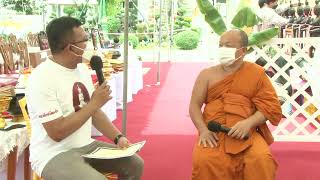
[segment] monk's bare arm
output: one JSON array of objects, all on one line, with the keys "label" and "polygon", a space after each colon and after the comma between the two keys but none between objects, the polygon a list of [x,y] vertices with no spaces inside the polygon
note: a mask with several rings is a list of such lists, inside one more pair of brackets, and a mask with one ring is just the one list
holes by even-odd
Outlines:
[{"label": "monk's bare arm", "polygon": [[266,118],[265,117],[260,111],[256,111],[253,115],[248,118],[247,121],[250,122],[252,128],[258,127],[259,126],[265,123],[266,122]]},{"label": "monk's bare arm", "polygon": [[206,70],[203,70],[198,76],[194,85],[190,102],[189,107],[189,113],[192,120],[199,132],[204,129],[207,129],[206,125],[204,122],[201,109],[205,101],[206,97],[208,84],[208,80],[206,76]]},{"label": "monk's bare arm", "polygon": [[189,113],[192,120],[199,132],[199,140],[198,145],[202,145],[205,147],[209,146],[213,148],[218,146],[217,142],[218,140],[218,136],[213,132],[209,131],[203,119],[202,113],[201,109],[205,101],[206,100],[209,76],[206,71],[208,70],[203,70],[199,75],[194,85],[191,99],[189,107]]}]

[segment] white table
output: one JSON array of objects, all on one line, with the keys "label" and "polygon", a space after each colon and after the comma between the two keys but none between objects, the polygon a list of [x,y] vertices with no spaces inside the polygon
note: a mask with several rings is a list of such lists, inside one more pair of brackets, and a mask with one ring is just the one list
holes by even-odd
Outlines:
[{"label": "white table", "polygon": [[[108,117],[111,120],[109,121],[114,121],[117,117],[116,99],[117,95],[116,80],[116,79],[115,75],[112,75],[110,80],[108,80],[108,84],[110,87],[112,92],[111,95],[113,98],[104,105],[101,109]],[[92,136],[100,136],[102,135],[93,125],[92,128]]]},{"label": "white table", "polygon": [[[128,62],[128,80],[127,99],[127,103],[132,102],[133,100],[133,96],[131,95],[137,94],[139,90],[143,89],[143,71],[142,62],[138,60],[137,56],[132,55]],[[122,72],[117,75],[117,93],[118,91],[117,100],[117,107],[118,109],[122,109],[123,99],[123,88],[124,90],[123,81],[124,76],[123,72]]]},{"label": "white table", "polygon": [[[122,72],[120,72],[115,75],[116,79],[116,87],[117,95],[116,99],[117,103],[117,109],[122,109],[123,99],[123,95],[124,87],[123,83],[124,79],[124,73]],[[130,80],[129,75],[128,77],[127,94],[127,103],[132,102],[133,99],[132,94],[132,82]]]},{"label": "white table", "polygon": [[[27,128],[18,128],[20,129],[16,129],[8,131],[0,131],[0,179],[5,179],[5,175],[6,177],[8,172],[10,178],[14,178],[15,170],[14,170],[16,166],[16,162],[13,162],[16,158],[19,159],[28,145],[29,145],[29,139],[27,133]],[[10,159],[10,163],[12,164],[11,169],[7,169],[8,159]]]},{"label": "white table", "polygon": [[137,60],[136,60],[132,62],[132,66],[129,62],[129,74],[128,74],[130,78],[130,82],[132,83],[132,92],[133,94],[137,94],[139,90],[143,89],[143,73],[142,62]]}]

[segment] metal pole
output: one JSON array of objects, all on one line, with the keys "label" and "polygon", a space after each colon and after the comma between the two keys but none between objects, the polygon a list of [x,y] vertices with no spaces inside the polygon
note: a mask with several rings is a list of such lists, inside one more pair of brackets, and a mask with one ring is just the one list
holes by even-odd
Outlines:
[{"label": "metal pole", "polygon": [[161,28],[162,22],[162,0],[160,0],[159,8],[160,8],[159,26],[159,46],[158,55],[157,70],[157,84],[155,85],[160,85],[160,68],[161,52],[161,45],[162,39],[161,41],[162,31],[162,26]]},{"label": "metal pole", "polygon": [[155,53],[156,48],[155,44],[156,36],[155,38],[157,27],[157,23],[155,15],[156,15],[156,8],[155,10],[156,4],[156,0],[154,0],[153,3],[153,13],[154,17],[153,22],[154,23],[153,26],[153,33],[152,37],[154,45],[153,46],[153,63],[155,63],[155,57],[156,51]]},{"label": "metal pole", "polygon": [[[134,0],[129,0],[133,5],[135,8],[135,10],[136,8],[138,12],[145,22],[147,22],[147,19],[145,18],[143,14],[137,6],[133,1]],[[147,24],[148,26],[148,23]]]},{"label": "metal pole", "polygon": [[124,86],[123,93],[123,107],[122,126],[122,133],[125,137],[126,136],[127,130],[127,99],[128,81],[128,27],[129,9],[129,0],[125,0],[125,13],[124,32],[124,71],[123,88]]},{"label": "metal pole", "polygon": [[[170,24],[170,20],[169,9],[171,9],[171,0],[166,0],[168,1],[164,1],[165,8],[166,18],[166,40],[169,44],[170,42],[170,29],[169,31]],[[170,48],[167,52],[169,53],[167,53],[168,57],[167,56],[168,60],[169,62],[170,60]],[[169,5],[170,5],[170,7],[168,7]]]},{"label": "metal pole", "polygon": [[169,42],[170,40],[169,55],[169,61],[173,60],[172,59],[172,54],[173,38],[174,22],[174,2],[175,4],[174,0],[171,0],[171,14],[170,19],[171,17],[170,22],[170,35]]},{"label": "metal pole", "polygon": [[43,27],[43,31],[45,31],[46,27],[46,18],[45,7],[46,6],[42,5],[42,17]]},{"label": "metal pole", "polygon": [[61,5],[59,3],[57,6],[57,16],[58,18],[61,17]]}]

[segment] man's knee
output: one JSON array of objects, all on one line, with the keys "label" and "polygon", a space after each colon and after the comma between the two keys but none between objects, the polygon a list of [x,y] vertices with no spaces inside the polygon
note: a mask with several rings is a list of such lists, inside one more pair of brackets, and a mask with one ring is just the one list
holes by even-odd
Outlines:
[{"label": "man's knee", "polygon": [[144,161],[139,155],[136,155],[132,156],[132,157],[130,161],[130,165],[132,168],[132,170],[136,172],[136,173],[141,175],[143,171],[144,165]]},{"label": "man's knee", "polygon": [[122,167],[120,167],[118,174],[120,178],[127,179],[139,180],[141,178],[143,171],[144,163],[143,159],[139,156],[138,155],[134,155],[125,159],[124,158],[124,163]]},{"label": "man's knee", "polygon": [[60,180],[60,179],[67,180],[75,180],[73,179],[82,180],[89,180],[87,179],[94,180],[104,180],[106,179],[104,175],[93,169],[85,168],[84,169],[80,168],[77,171],[76,169],[60,168],[59,170],[50,172],[49,174],[44,174],[41,176],[45,179]]}]

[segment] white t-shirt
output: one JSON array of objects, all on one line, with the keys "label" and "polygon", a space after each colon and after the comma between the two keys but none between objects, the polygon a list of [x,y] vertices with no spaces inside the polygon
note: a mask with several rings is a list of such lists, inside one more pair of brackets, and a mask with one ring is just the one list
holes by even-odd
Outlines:
[{"label": "white t-shirt", "polygon": [[263,7],[257,11],[257,15],[262,19],[262,24],[258,25],[261,26],[258,28],[259,30],[260,31],[271,27],[275,25],[278,26],[286,25],[289,21],[289,19],[287,19],[277,14],[274,9],[270,8],[266,6]]},{"label": "white t-shirt", "polygon": [[48,135],[42,124],[56,119],[62,116],[65,117],[73,113],[89,101],[94,89],[89,70],[84,64],[79,64],[76,69],[68,69],[56,63],[49,59],[39,65],[32,73],[29,78],[27,90],[26,89],[27,106],[31,122],[32,130],[30,144],[30,160],[32,168],[38,175],[41,175],[43,169],[48,162],[59,153],[67,151],[73,148],[81,147],[89,144],[93,142],[91,135],[91,129],[92,123],[91,118],[79,129],[69,136],[59,142],[52,140]]}]

